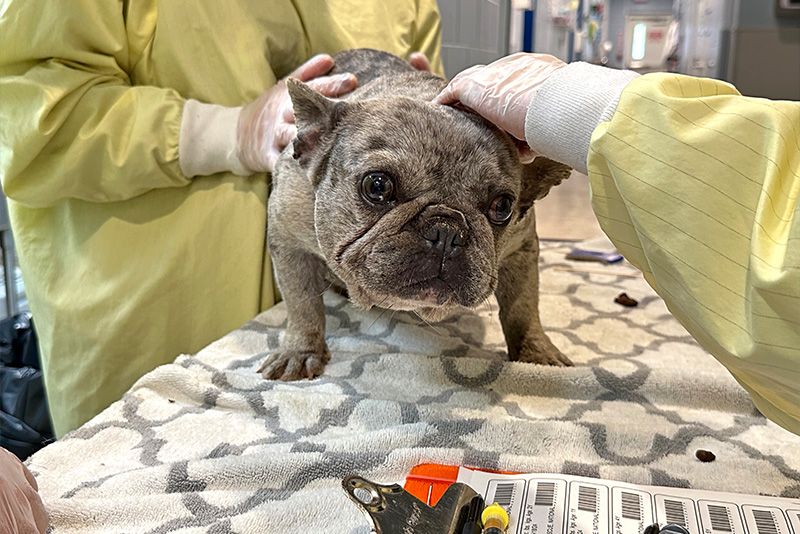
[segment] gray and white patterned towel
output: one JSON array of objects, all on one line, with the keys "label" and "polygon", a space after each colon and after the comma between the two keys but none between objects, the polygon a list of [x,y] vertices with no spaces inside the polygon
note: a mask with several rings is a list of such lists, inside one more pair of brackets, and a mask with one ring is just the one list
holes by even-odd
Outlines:
[{"label": "gray and white patterned towel", "polygon": [[[267,353],[277,347],[285,324],[284,306],[277,306],[193,356],[183,356],[143,377],[125,397],[81,428],[35,455],[30,461],[57,532],[116,532],[245,533],[299,532],[368,533],[366,521],[340,488],[340,479],[354,472],[380,482],[402,481],[414,464],[433,462],[530,472],[559,472],[651,484],[800,497],[800,439],[760,417],[744,391],[720,365],[693,342],[643,280],[628,267],[584,266],[564,261],[566,245],[543,244],[541,316],[553,340],[577,365],[569,369],[507,362],[495,305],[431,327],[404,313],[356,310],[338,295],[326,295],[331,362],[322,378],[288,384],[264,380],[255,372]],[[625,309],[612,301],[621,290],[639,299],[639,307]],[[700,447],[716,453],[716,461],[702,464],[694,456]]]}]

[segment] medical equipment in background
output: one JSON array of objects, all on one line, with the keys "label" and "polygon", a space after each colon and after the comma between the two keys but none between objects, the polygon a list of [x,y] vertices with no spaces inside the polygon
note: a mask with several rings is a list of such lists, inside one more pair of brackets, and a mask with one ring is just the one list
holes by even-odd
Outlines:
[{"label": "medical equipment in background", "polygon": [[795,17],[800,17],[800,0],[776,0],[776,13],[778,16]]},{"label": "medical equipment in background", "polygon": [[680,24],[679,42],[676,71],[697,77],[725,78],[727,74],[728,57],[730,45],[730,32],[733,25],[735,0],[674,0],[674,13]]},{"label": "medical equipment in background", "polygon": [[588,61],[594,63],[607,64],[609,59],[608,54],[611,49],[609,46],[610,42],[606,40],[607,27],[605,15],[606,5],[605,0],[589,0],[588,5],[583,14],[584,22],[583,26],[584,30],[584,34],[582,56],[584,61]]},{"label": "medical equipment in background", "polygon": [[[667,71],[731,81],[745,94],[776,99],[800,99],[800,71],[797,60],[799,26],[793,14],[800,13],[800,0],[438,0],[442,14],[443,56],[448,76],[471,64],[490,62],[507,53],[522,51],[551,54],[565,61],[580,60],[616,68],[632,68],[642,72]],[[668,16],[672,20],[665,28],[664,24]],[[649,17],[665,18],[648,22]]]},{"label": "medical equipment in background", "polygon": [[[597,64],[619,67],[627,66],[639,70],[665,70],[667,57],[677,41],[677,26],[668,21],[668,28],[659,28],[662,20],[648,20],[644,22],[655,27],[640,34],[646,41],[636,43],[646,56],[634,61],[634,66],[624,65],[626,53],[625,39],[628,39],[628,53],[632,42],[633,25],[626,36],[624,25],[627,16],[667,17],[671,19],[671,2],[660,12],[652,13],[652,9],[663,6],[664,0],[653,5],[649,4],[642,6],[642,0],[528,0],[513,2],[512,7],[511,38],[511,51],[521,50],[552,54],[566,61],[585,61]],[[616,27],[618,35],[611,35],[611,25]],[[526,41],[532,36],[532,46]],[[616,56],[612,56],[612,50],[616,50]],[[530,24],[532,31],[527,31]]]},{"label": "medical equipment in background", "polygon": [[677,45],[677,24],[670,15],[651,15],[637,16],[626,16],[625,22],[624,43],[624,67],[641,72],[660,71],[666,70],[666,61]]},{"label": "medical equipment in background", "polygon": [[[567,61],[579,60],[600,63],[604,52],[602,37],[607,33],[603,15],[608,0],[513,0],[511,12],[510,52],[524,51],[550,54]],[[606,57],[609,50],[605,49]]]},{"label": "medical equipment in background", "polygon": [[[582,3],[591,0],[528,0],[514,3],[514,15],[518,21],[521,16],[528,16],[531,24],[530,38],[531,42],[531,51],[550,54],[564,60],[574,59],[575,51],[581,47],[576,45],[576,35],[579,23],[579,8],[582,13]],[[526,6],[527,13],[520,15],[520,8]],[[520,51],[526,49],[519,46]],[[512,21],[513,28],[516,21]]]},{"label": "medical equipment in background", "polygon": [[670,71],[702,76],[721,78],[726,77],[731,28],[733,24],[735,0],[513,0],[511,9],[510,51],[529,51],[552,54],[566,61],[580,60],[620,68],[630,68],[641,72]]}]

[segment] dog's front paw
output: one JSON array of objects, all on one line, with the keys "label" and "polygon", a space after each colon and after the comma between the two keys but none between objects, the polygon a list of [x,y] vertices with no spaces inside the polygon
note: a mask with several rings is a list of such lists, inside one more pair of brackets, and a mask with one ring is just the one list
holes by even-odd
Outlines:
[{"label": "dog's front paw", "polygon": [[573,365],[570,359],[561,353],[559,349],[553,345],[551,341],[546,338],[528,339],[524,340],[516,356],[512,355],[512,360],[523,362],[555,366],[571,366]]},{"label": "dog's front paw", "polygon": [[281,350],[268,358],[258,371],[267,379],[275,379],[285,381],[293,381],[303,379],[311,379],[322,374],[330,356],[327,350],[321,352],[297,350]]}]

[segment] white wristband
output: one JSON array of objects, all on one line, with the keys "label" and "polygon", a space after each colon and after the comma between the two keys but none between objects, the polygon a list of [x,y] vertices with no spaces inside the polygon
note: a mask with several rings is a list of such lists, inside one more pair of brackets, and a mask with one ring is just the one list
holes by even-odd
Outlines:
[{"label": "white wristband", "polygon": [[181,170],[187,177],[204,176],[222,172],[230,172],[242,176],[248,176],[252,174],[241,162],[238,157],[237,132],[238,120],[241,107],[227,107],[204,103],[190,99],[184,103],[179,144],[179,161]]},{"label": "white wristband", "polygon": [[621,94],[627,84],[639,75],[633,71],[619,70],[580,62],[570,64],[554,73],[539,89],[528,108],[525,121],[525,139],[534,151],[572,167],[582,173],[587,173],[587,157],[592,133],[599,124],[610,119],[615,111]]}]

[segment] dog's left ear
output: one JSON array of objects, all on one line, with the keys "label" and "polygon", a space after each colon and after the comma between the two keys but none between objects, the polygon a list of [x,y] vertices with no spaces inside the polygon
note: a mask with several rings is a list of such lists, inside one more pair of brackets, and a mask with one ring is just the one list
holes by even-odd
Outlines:
[{"label": "dog's left ear", "polygon": [[297,136],[293,142],[293,149],[294,157],[310,174],[314,174],[316,165],[321,158],[319,156],[326,151],[323,147],[326,134],[332,132],[343,112],[345,104],[327,98],[300,81],[290,78],[286,81],[289,94],[292,101],[297,129]]},{"label": "dog's left ear", "polygon": [[543,198],[548,194],[551,188],[559,184],[570,176],[572,169],[565,165],[541,156],[536,156],[531,163],[523,165],[522,174],[522,188],[519,203],[521,214],[524,215],[534,202]]}]

